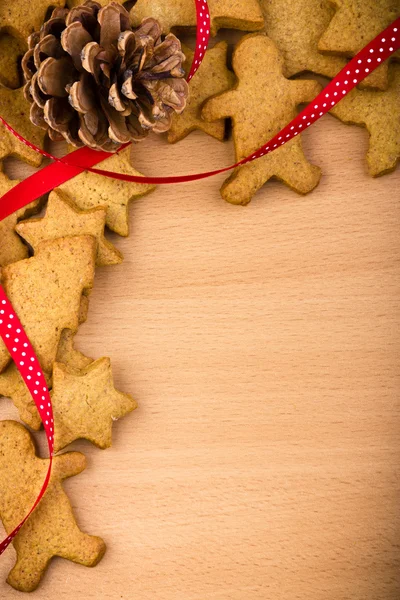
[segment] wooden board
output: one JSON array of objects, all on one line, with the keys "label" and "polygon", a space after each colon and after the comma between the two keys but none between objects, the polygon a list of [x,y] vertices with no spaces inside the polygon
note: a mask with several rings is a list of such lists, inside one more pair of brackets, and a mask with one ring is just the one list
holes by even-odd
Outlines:
[{"label": "wooden board", "polygon": [[[190,185],[164,187],[131,205],[131,235],[127,240],[111,236],[126,258],[121,266],[98,270],[88,320],[78,335],[78,347],[91,357],[111,356],[118,387],[134,394],[141,407],[114,427],[114,448],[101,452],[85,442],[72,445],[87,454],[88,470],[65,483],[80,524],[85,531],[103,536],[109,548],[104,560],[93,571],[59,559],[53,561],[39,590],[30,596],[37,599],[240,600],[386,600],[399,598],[400,465],[400,272],[399,199],[400,171],[373,181],[366,173],[367,132],[346,126],[327,116],[303,136],[307,155],[324,170],[319,189],[301,198],[278,182],[268,183],[247,208],[225,205],[218,192],[222,177]],[[217,167],[232,160],[232,147],[195,133],[174,148],[155,139],[135,148],[135,166],[148,174],[184,173]],[[10,548],[0,561],[0,597],[12,600],[23,597],[3,582],[15,556]],[[18,417],[9,401],[0,401],[1,419]],[[12,163],[7,166],[15,174],[20,170]]]}]

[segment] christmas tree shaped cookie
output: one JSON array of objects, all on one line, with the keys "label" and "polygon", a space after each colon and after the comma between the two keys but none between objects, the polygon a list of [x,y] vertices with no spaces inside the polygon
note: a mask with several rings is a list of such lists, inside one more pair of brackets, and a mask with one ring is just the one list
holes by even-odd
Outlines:
[{"label": "christmas tree shaped cookie", "polygon": [[[378,35],[396,19],[400,16],[400,0],[330,0],[337,11],[319,43],[319,49],[323,52],[340,54],[349,57],[356,55],[364,46]],[[367,86],[385,90],[388,84],[388,63],[386,62],[364,80],[363,86]],[[395,54],[400,59],[400,52]]]},{"label": "christmas tree shaped cookie", "polygon": [[[13,543],[17,556],[15,565],[10,572],[7,581],[15,589],[26,592],[31,592],[37,588],[52,557],[58,556],[89,567],[96,565],[104,555],[106,547],[101,538],[85,534],[79,528],[75,520],[71,505],[62,487],[62,481],[83,471],[85,467],[85,456],[77,452],[68,452],[54,458],[53,467],[49,485],[41,502],[14,539]],[[12,421],[2,421],[0,425],[0,516],[7,533],[11,533],[27,514],[36,499],[48,469],[48,460],[37,457],[32,439],[28,431],[19,423]]]},{"label": "christmas tree shaped cookie", "polygon": [[[41,242],[34,257],[18,262],[3,268],[2,275],[4,288],[29,337],[44,371],[50,373],[55,360],[62,329],[77,329],[79,322],[79,313],[82,291],[89,291],[93,283],[97,247],[96,240],[90,236],[74,236]],[[0,341],[0,373],[9,364],[10,357],[3,341]]]},{"label": "christmas tree shaped cookie", "polygon": [[[208,50],[200,67],[190,82],[190,95],[184,112],[180,115],[173,115],[172,124],[168,134],[168,141],[172,144],[181,140],[194,130],[201,130],[215,138],[222,141],[225,135],[225,119],[210,123],[205,122],[201,117],[201,112],[204,102],[214,96],[231,89],[235,81],[234,75],[227,67],[227,55],[228,45],[224,42],[220,42],[213,48]],[[184,46],[181,49],[185,52],[187,69],[191,66],[195,52]]]},{"label": "christmas tree shaped cookie", "polygon": [[318,49],[318,42],[328,26],[334,14],[334,9],[328,0],[260,0],[264,13],[267,36],[275,42],[284,59],[283,73],[286,78],[303,72],[310,71],[332,78],[345,66],[346,60],[336,56],[329,56],[321,54]]},{"label": "christmas tree shaped cookie", "polygon": [[[12,214],[8,217],[0,221],[0,268],[28,257],[28,248],[14,230],[18,221],[31,215],[40,210],[41,201],[37,200],[27,206]],[[1,170],[1,163],[0,165],[0,198],[7,192],[15,186],[18,182],[9,179]]]},{"label": "christmas tree shaped cookie", "polygon": [[[45,132],[31,123],[29,115],[30,107],[24,96],[23,89],[11,90],[0,86],[0,114],[10,126],[14,128],[21,136],[38,147],[43,148],[45,136]],[[21,160],[35,167],[40,166],[43,157],[20,141],[2,125],[0,123],[0,160],[10,155],[15,156]]]},{"label": "christmas tree shaped cookie", "polygon": [[[239,81],[236,88],[212,99],[206,103],[203,112],[203,117],[210,121],[228,117],[232,119],[235,148],[237,161],[246,157],[266,143],[294,118],[297,113],[296,109],[299,104],[311,101],[321,89],[317,82],[307,80],[289,81],[282,74],[282,59],[274,43],[264,35],[250,35],[243,38],[236,47],[233,59],[233,67]],[[301,141],[298,136],[274,152],[237,169],[225,183],[221,191],[222,197],[233,204],[247,204],[262,185],[274,176],[296,191],[304,194],[315,188],[320,178],[320,169],[307,161],[303,152]]]},{"label": "christmas tree shaped cookie", "polygon": [[105,208],[99,207],[85,211],[77,210],[70,200],[59,191],[55,191],[50,194],[45,217],[41,219],[32,219],[18,224],[16,230],[21,237],[32,246],[34,252],[41,242],[71,235],[92,235],[98,242],[96,266],[113,265],[121,263],[123,259],[121,254],[104,236],[106,213]]},{"label": "christmas tree shaped cookie", "polygon": [[53,371],[53,378],[52,401],[54,414],[55,448],[56,452],[64,448],[76,439],[86,438],[100,448],[107,448],[111,446],[112,428],[113,421],[121,418],[136,408],[138,404],[127,394],[121,393],[114,388],[110,362],[109,358],[102,358],[92,363],[81,372],[61,364],[55,363]]},{"label": "christmas tree shaped cookie", "polygon": [[[132,9],[131,14],[134,26],[138,26],[145,17],[152,17],[159,21],[164,34],[169,33],[173,27],[196,27],[196,9],[194,0],[159,0],[138,0]],[[211,20],[211,34],[215,36],[219,28],[237,29],[245,31],[257,31],[263,29],[264,21],[258,0],[208,0]]]},{"label": "christmas tree shaped cookie", "polygon": [[389,86],[387,91],[380,92],[363,90],[353,90],[330,112],[345,123],[358,125],[366,127],[370,135],[369,148],[367,159],[369,173],[375,177],[394,170],[400,158],[400,65],[394,64],[389,69]]},{"label": "christmas tree shaped cookie", "polygon": [[[129,232],[129,202],[145,195],[154,190],[155,186],[143,184],[138,184],[116,180],[91,173],[86,172],[61,185],[59,189],[66,194],[73,203],[82,210],[91,209],[98,206],[106,208],[106,225],[113,231],[122,236],[127,236]],[[127,148],[102,162],[95,168],[131,175],[140,176],[140,173],[133,168],[130,161],[131,148]]]}]

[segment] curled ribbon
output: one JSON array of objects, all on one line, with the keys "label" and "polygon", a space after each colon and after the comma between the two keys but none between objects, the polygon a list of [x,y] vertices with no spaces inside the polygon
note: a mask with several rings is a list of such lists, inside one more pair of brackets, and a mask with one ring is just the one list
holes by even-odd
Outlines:
[{"label": "curled ribbon", "polygon": [[[0,117],[0,122],[20,140],[32,149],[54,161],[52,164],[20,183],[3,196],[0,205],[0,221],[6,217],[51,190],[83,172],[87,171],[118,180],[147,184],[165,184],[189,182],[204,179],[233,169],[253,161],[272,152],[288,142],[313,124],[332,108],[374,70],[400,48],[400,17],[360,51],[347,65],[305,109],[272,139],[249,156],[231,166],[203,173],[182,176],[164,177],[146,177],[121,174],[93,168],[113,154],[82,148],[61,159],[57,158],[35,146],[23,138]],[[0,333],[24,380],[34,400],[45,427],[50,453],[49,469],[44,483],[37,499],[28,515],[0,545],[1,555],[38,504],[45,493],[50,478],[53,450],[53,417],[50,397],[42,371],[28,339],[3,290],[0,285]],[[194,59],[188,78],[189,81],[200,66],[208,45],[210,28],[210,16],[206,0],[195,0],[197,19],[197,41]],[[37,378],[32,379],[30,366],[36,370]],[[19,351],[22,347],[26,348],[25,353],[28,359]],[[42,389],[40,393],[40,382],[44,382]]]}]

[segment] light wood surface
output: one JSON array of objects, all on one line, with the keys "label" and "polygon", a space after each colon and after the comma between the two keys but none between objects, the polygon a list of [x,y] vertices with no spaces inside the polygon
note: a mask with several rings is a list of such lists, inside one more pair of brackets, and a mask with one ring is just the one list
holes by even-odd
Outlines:
[{"label": "light wood surface", "polygon": [[[327,116],[303,136],[307,155],[324,170],[319,189],[301,198],[278,182],[268,183],[247,208],[226,205],[217,192],[223,176],[192,185],[164,187],[131,205],[131,235],[127,240],[111,236],[126,258],[122,266],[98,269],[88,319],[78,335],[78,347],[91,357],[111,356],[117,386],[135,395],[141,408],[115,425],[113,449],[101,452],[85,442],[73,444],[88,456],[88,470],[64,484],[83,530],[105,537],[109,550],[99,566],[91,570],[60,559],[54,559],[40,588],[31,597],[39,599],[218,600],[398,600],[400,593],[400,365],[400,276],[399,195],[400,171],[377,180],[367,177],[364,157],[367,145],[367,132],[345,126]],[[148,174],[186,173],[220,166],[232,160],[232,147],[195,133],[175,147],[153,139],[135,149],[135,166]],[[0,597],[12,600],[23,597],[4,582],[15,556],[10,548],[0,561]],[[9,401],[0,401],[1,419],[18,417]]]}]

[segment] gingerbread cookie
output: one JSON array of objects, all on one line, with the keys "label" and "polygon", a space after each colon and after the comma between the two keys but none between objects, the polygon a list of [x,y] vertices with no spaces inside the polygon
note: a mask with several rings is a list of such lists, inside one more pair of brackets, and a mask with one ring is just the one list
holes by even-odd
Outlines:
[{"label": "gingerbread cookie", "polygon": [[309,71],[332,78],[346,65],[346,60],[340,57],[323,55],[318,51],[318,44],[321,37],[327,28],[334,14],[334,9],[328,0],[260,0],[264,14],[267,34],[276,44],[284,59],[283,73],[286,78],[297,74]]},{"label": "gingerbread cookie", "polygon": [[27,49],[26,43],[12,35],[3,31],[0,34],[0,83],[4,86],[9,88],[16,89],[20,87],[22,82],[22,75],[20,67],[20,62]]},{"label": "gingerbread cookie", "polygon": [[[122,236],[127,236],[129,232],[129,202],[145,195],[154,190],[155,186],[143,184],[138,184],[115,180],[91,173],[86,172],[61,185],[59,189],[66,194],[71,201],[81,210],[85,210],[100,206],[106,208],[106,225],[113,231]],[[141,174],[132,167],[130,160],[131,148],[128,148],[102,162],[95,168],[136,176]]]},{"label": "gingerbread cookie", "polygon": [[366,127],[370,135],[369,148],[367,159],[369,174],[375,177],[394,170],[400,158],[400,65],[392,64],[389,70],[389,86],[386,92],[353,90],[331,110],[331,114],[346,123],[358,125]]},{"label": "gingerbread cookie", "polygon": [[56,453],[75,440],[82,438],[87,439],[100,448],[107,448],[111,446],[113,421],[121,418],[135,409],[137,405],[133,398],[116,390],[114,386],[109,358],[101,358],[80,371],[55,362],[53,373],[52,401],[54,416],[54,440]]},{"label": "gingerbread cookie", "polygon": [[[349,57],[356,55],[363,47],[400,16],[400,0],[330,0],[336,9],[336,13],[330,23],[328,28],[320,40],[319,49],[323,52],[334,53]],[[387,89],[388,83],[388,62],[383,64],[364,80],[363,87],[367,86],[383,90]],[[395,56],[400,59],[400,51]]]},{"label": "gingerbread cookie", "polygon": [[[3,268],[2,272],[3,286],[31,341],[44,371],[51,372],[62,330],[67,328],[76,330],[78,326],[78,317],[82,291],[91,289],[93,282],[97,244],[92,236],[73,236],[42,242],[37,249],[37,254],[33,257],[13,264]],[[0,341],[0,372],[8,365],[10,358],[3,341]]]},{"label": "gingerbread cookie", "polygon": [[[62,481],[83,471],[85,467],[85,456],[77,452],[68,452],[54,458],[53,467],[49,485],[41,502],[21,529],[13,541],[17,556],[15,565],[10,572],[6,582],[19,591],[28,592],[34,591],[38,586],[52,557],[58,556],[88,567],[93,567],[100,561],[106,550],[105,543],[101,538],[85,534],[78,527],[69,500],[62,487]],[[14,421],[2,421],[0,425],[0,516],[7,533],[11,533],[26,515],[35,501],[48,469],[48,459],[41,459],[36,454],[32,438],[27,430],[20,424]]]},{"label": "gingerbread cookie", "polygon": [[[307,80],[289,81],[282,74],[283,61],[274,43],[266,36],[257,34],[243,37],[236,47],[233,59],[233,67],[239,81],[235,89],[208,101],[203,110],[203,116],[207,121],[230,117],[233,122],[233,135],[237,162],[246,157],[266,143],[296,116],[298,104],[310,102],[320,91],[321,87],[317,82]],[[234,204],[247,204],[259,188],[272,177],[277,178],[299,193],[305,194],[315,188],[320,179],[320,169],[307,161],[303,152],[300,135],[276,151],[237,169],[222,187],[221,194],[224,199]]]},{"label": "gingerbread cookie", "polygon": [[59,189],[50,193],[45,217],[41,219],[33,219],[17,224],[16,231],[25,241],[30,244],[34,251],[42,241],[73,235],[91,235],[97,240],[98,246],[96,265],[99,266],[120,264],[123,259],[122,255],[104,236],[106,213],[105,208],[99,207],[84,211],[77,209],[71,201]]},{"label": "gingerbread cookie", "polygon": [[[168,141],[172,144],[181,140],[194,130],[201,130],[215,138],[222,141],[225,136],[225,120],[208,123],[201,118],[201,112],[204,102],[212,97],[232,88],[235,81],[234,75],[227,67],[227,57],[228,45],[224,42],[220,42],[213,48],[208,50],[200,67],[190,82],[190,95],[184,112],[180,115],[173,115],[172,124],[168,134]],[[195,53],[187,47],[181,46],[187,59],[186,63],[190,69]]]},{"label": "gingerbread cookie", "polygon": [[[219,28],[238,29],[244,31],[257,31],[264,28],[264,21],[258,0],[208,0],[211,20],[211,34],[215,36]],[[194,0],[175,0],[171,3],[167,0],[138,0],[130,12],[134,26],[139,26],[142,20],[147,17],[152,17],[159,21],[162,28],[163,33],[167,34],[175,27],[196,27],[196,9]]]},{"label": "gingerbread cookie", "polygon": [[[20,133],[20,135],[38,147],[43,148],[45,137],[45,132],[31,123],[29,116],[29,104],[25,98],[23,89],[11,90],[0,86],[0,114],[10,126]],[[0,160],[8,156],[12,155],[29,164],[35,167],[40,166],[43,157],[20,141],[2,125],[0,123]]]},{"label": "gingerbread cookie", "polygon": [[35,31],[39,31],[47,12],[50,7],[63,7],[66,0],[35,0],[28,5],[26,0],[11,0],[13,1],[2,0],[0,3],[0,31],[5,30],[14,34],[24,41],[26,41],[29,35]]}]

